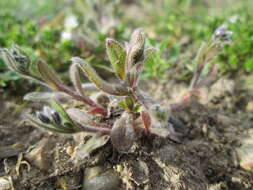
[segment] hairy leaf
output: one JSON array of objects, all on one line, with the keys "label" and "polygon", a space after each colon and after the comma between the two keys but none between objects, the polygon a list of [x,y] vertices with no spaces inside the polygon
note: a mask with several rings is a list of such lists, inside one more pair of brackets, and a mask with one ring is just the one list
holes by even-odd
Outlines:
[{"label": "hairy leaf", "polygon": [[89,156],[91,152],[103,146],[107,143],[110,138],[110,137],[106,135],[100,136],[102,135],[94,135],[84,143],[80,144],[77,148],[71,159],[75,162],[76,162],[80,161]]},{"label": "hairy leaf", "polygon": [[126,72],[125,73],[126,67],[125,63],[126,59],[126,51],[122,45],[118,42],[115,40],[108,38],[106,41],[106,46],[107,54],[109,58],[114,70],[116,74],[119,78],[119,79],[124,80]]},{"label": "hairy leaf", "polygon": [[73,129],[75,128],[67,127],[62,125],[58,125],[46,124],[33,117],[32,115],[27,115],[26,117],[28,120],[30,122],[37,127],[41,128],[54,132],[70,134],[77,132]]},{"label": "hairy leaf", "polygon": [[129,111],[133,111],[134,109],[134,101],[131,97],[127,97],[122,101],[118,102],[118,105],[124,109],[125,110]]},{"label": "hairy leaf", "polygon": [[131,116],[125,112],[114,124],[110,135],[112,144],[118,151],[123,152],[128,152],[132,146],[135,138],[135,132],[133,126],[133,120]]},{"label": "hairy leaf", "polygon": [[84,96],[84,89],[82,88],[81,79],[80,81],[80,76],[78,68],[78,65],[76,63],[72,63],[74,64],[71,64],[69,71],[70,79],[73,84],[75,89],[79,94],[80,95]]},{"label": "hairy leaf", "polygon": [[72,58],[72,60],[74,63],[78,63],[81,69],[84,73],[89,79],[90,81],[94,83],[97,87],[98,88],[107,93],[114,95],[122,96],[127,95],[130,93],[128,88],[125,87],[125,86],[118,84],[120,85],[114,84],[116,85],[112,85],[103,80],[90,65],[90,64],[83,60],[77,57]]},{"label": "hairy leaf", "polygon": [[53,88],[58,89],[59,89],[60,86],[62,86],[62,82],[57,76],[57,75],[53,69],[47,64],[40,60],[40,61],[37,62],[37,67],[40,74],[44,81]]},{"label": "hairy leaf", "polygon": [[72,125],[72,128],[77,129],[77,128],[74,122],[73,121],[62,106],[54,100],[51,101],[51,106],[63,117],[66,121]]},{"label": "hairy leaf", "polygon": [[150,62],[148,61],[152,61],[151,60],[157,51],[157,49],[152,47],[150,48],[148,48],[144,50],[144,65],[145,67],[145,63]]},{"label": "hairy leaf", "polygon": [[50,99],[56,99],[57,101],[66,103],[67,102],[70,100],[70,96],[69,96],[64,93],[60,92],[30,92],[32,93],[27,93],[24,97],[23,99],[28,101],[37,102],[48,102],[52,100]]},{"label": "hairy leaf", "polygon": [[132,33],[130,42],[128,46],[127,56],[126,61],[127,59],[127,64],[128,72],[132,67],[133,65],[142,60],[140,59],[143,58],[144,47],[145,43],[145,36],[143,30],[144,29],[138,28],[140,29],[137,29]]}]

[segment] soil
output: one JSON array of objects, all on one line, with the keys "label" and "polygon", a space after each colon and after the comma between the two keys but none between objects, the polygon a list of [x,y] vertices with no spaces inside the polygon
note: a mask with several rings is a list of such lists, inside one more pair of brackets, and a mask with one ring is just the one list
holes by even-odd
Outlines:
[{"label": "soil", "polygon": [[[28,190],[85,189],[90,190],[101,189],[116,189],[123,190],[127,189],[164,190],[253,190],[253,176],[252,161],[244,163],[239,152],[243,145],[243,141],[252,130],[253,111],[249,104],[253,98],[249,89],[243,86],[241,81],[231,81],[226,79],[218,81],[207,94],[206,101],[200,103],[196,102],[183,110],[173,113],[173,117],[181,121],[185,127],[185,134],[180,144],[170,140],[155,136],[142,136],[137,139],[131,151],[127,154],[117,153],[109,142],[104,146],[92,152],[90,156],[79,163],[74,163],[70,161],[71,149],[76,144],[72,136],[68,136],[49,133],[33,127],[22,121],[22,114],[29,112],[34,105],[27,106],[30,108],[16,109],[21,106],[14,100],[1,97],[0,104],[1,109],[0,116],[0,175],[11,179],[16,190]],[[157,85],[154,81],[154,85],[149,85],[149,90],[161,101],[168,103],[176,100],[185,88],[183,84],[174,83]],[[102,188],[91,186],[92,180],[86,179],[96,179],[94,183],[105,183]],[[43,150],[37,150],[34,158],[30,152],[37,148],[43,146]]]}]

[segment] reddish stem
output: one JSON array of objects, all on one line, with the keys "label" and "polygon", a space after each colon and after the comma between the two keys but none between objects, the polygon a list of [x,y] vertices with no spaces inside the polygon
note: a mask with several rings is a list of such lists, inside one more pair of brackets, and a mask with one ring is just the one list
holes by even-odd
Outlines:
[{"label": "reddish stem", "polygon": [[58,90],[67,94],[71,96],[77,100],[84,102],[86,104],[87,104],[92,107],[96,107],[102,110],[104,112],[100,114],[105,115],[106,115],[107,111],[106,109],[101,106],[97,104],[92,100],[88,97],[84,96],[82,96],[74,92],[65,86],[58,86]]},{"label": "reddish stem", "polygon": [[98,132],[103,134],[104,135],[109,135],[111,131],[111,129],[107,128],[97,127],[99,128],[87,126],[84,126],[79,123],[75,122],[75,123],[78,127],[79,129],[80,127],[81,131],[94,133],[98,133]]}]

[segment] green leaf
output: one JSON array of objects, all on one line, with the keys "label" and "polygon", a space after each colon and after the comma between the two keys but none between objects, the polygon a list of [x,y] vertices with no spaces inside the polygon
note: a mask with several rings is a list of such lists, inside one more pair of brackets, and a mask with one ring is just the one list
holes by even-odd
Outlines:
[{"label": "green leaf", "polygon": [[119,103],[117,104],[125,110],[130,111],[134,111],[134,107],[135,109],[134,104],[134,100],[130,97],[126,97],[123,101],[117,102]]},{"label": "green leaf", "polygon": [[62,133],[71,134],[77,132],[73,129],[75,128],[66,127],[61,125],[58,126],[58,125],[47,124],[43,123],[37,119],[35,118],[31,115],[27,115],[26,117],[31,123],[37,127],[41,128],[54,132]]},{"label": "green leaf", "polygon": [[125,103],[128,109],[132,111],[134,107],[134,100],[130,97],[126,97],[125,99]]},{"label": "green leaf", "polygon": [[42,61],[38,61],[37,63],[37,67],[38,71],[45,82],[53,88],[58,89],[62,84],[62,82],[53,69],[47,64]]},{"label": "green leaf", "polygon": [[106,41],[106,44],[107,54],[109,58],[113,68],[116,74],[119,78],[119,79],[123,80],[125,79],[126,69],[125,63],[126,59],[126,52],[123,46],[118,42],[112,39],[108,38]]},{"label": "green leaf", "polygon": [[147,63],[153,60],[154,58],[154,56],[157,51],[157,49],[152,47],[150,48],[148,48],[144,50],[144,66],[146,62]]},{"label": "green leaf", "polygon": [[79,69],[77,64],[76,63],[72,63],[74,64],[71,64],[69,71],[69,73],[70,79],[73,84],[76,91],[82,96],[84,96],[84,91],[82,87],[80,76],[79,72],[78,68]]},{"label": "green leaf", "polygon": [[142,106],[141,105],[137,105],[133,108],[133,112],[140,112],[142,110]]},{"label": "green leaf", "polygon": [[[51,106],[63,117],[66,121],[72,125],[72,127],[77,128],[75,124],[69,116],[63,107],[58,103],[56,102],[58,101],[52,100],[51,102]],[[68,126],[69,128],[69,125],[65,125]]]},{"label": "green leaf", "polygon": [[125,110],[129,109],[128,108],[126,104],[125,100],[118,102],[118,105]]},{"label": "green leaf", "polygon": [[0,55],[2,59],[6,65],[9,69],[20,74],[22,74],[18,68],[17,64],[13,56],[9,50],[7,49],[0,49]]},{"label": "green leaf", "polygon": [[125,86],[121,84],[110,84],[102,79],[97,73],[91,66],[90,64],[82,59],[77,57],[74,57],[71,59],[73,63],[77,63],[83,72],[89,80],[95,84],[97,88],[105,92],[113,95],[122,96],[129,95],[130,93],[129,89]]}]

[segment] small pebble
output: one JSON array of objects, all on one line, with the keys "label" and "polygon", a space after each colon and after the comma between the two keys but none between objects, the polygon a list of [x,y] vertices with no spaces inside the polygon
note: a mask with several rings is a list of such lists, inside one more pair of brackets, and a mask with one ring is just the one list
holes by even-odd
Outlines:
[{"label": "small pebble", "polygon": [[253,111],[253,101],[251,101],[249,102],[248,103],[246,107],[246,110],[249,111]]},{"label": "small pebble", "polygon": [[1,177],[0,180],[0,190],[11,190],[12,188],[12,186],[9,180],[4,177]]},{"label": "small pebble", "polygon": [[66,148],[66,152],[69,156],[73,156],[73,155],[75,151],[75,147],[73,146],[69,146]]},{"label": "small pebble", "polygon": [[236,150],[239,160],[240,167],[244,169],[249,171],[253,171],[253,129],[249,129],[246,134],[248,135],[246,136],[242,136],[240,141],[241,145],[241,146],[236,149]]},{"label": "small pebble", "polygon": [[85,170],[84,177],[83,187],[82,190],[118,190],[120,185],[120,180],[118,176],[111,170],[105,170],[99,167],[95,167],[93,168],[89,168]]}]

